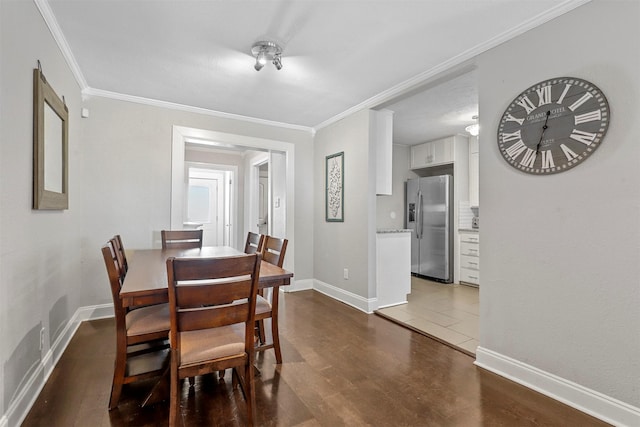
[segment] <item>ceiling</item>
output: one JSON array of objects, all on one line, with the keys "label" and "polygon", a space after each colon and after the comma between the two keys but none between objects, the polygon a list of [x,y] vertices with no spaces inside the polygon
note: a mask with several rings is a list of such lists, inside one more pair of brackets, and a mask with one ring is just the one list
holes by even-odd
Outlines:
[{"label": "ceiling", "polygon": [[[474,56],[508,39],[582,4],[584,0],[379,0],[262,0],[173,1],[145,0],[35,0],[62,49],[85,94],[159,103],[221,115],[309,130],[321,128],[362,108],[386,108],[394,111],[394,143],[413,144],[462,132],[478,111],[476,75],[468,64]],[[283,48],[283,68],[279,71],[269,63],[257,73],[250,51],[253,43],[264,39],[278,42]]]}]

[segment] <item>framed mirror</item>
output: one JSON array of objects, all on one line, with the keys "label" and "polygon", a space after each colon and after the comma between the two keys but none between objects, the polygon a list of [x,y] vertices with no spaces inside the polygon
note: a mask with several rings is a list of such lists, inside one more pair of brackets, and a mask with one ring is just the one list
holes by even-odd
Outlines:
[{"label": "framed mirror", "polygon": [[63,210],[68,209],[68,108],[48,83],[40,68],[34,70],[34,133],[33,137],[34,147],[33,170],[33,209]]}]

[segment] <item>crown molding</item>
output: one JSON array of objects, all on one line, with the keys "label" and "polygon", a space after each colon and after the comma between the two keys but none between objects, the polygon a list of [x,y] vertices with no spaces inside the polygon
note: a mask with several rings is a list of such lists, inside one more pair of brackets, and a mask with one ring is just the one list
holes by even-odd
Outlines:
[{"label": "crown molding", "polygon": [[51,33],[69,67],[74,77],[82,90],[88,89],[88,85],[73,54],[51,9],[47,0],[33,0],[37,7]]},{"label": "crown molding", "polygon": [[131,95],[91,88],[87,88],[82,91],[83,98],[90,96],[94,96],[119,100],[169,109],[213,116],[221,118],[243,121],[257,124],[277,127],[313,133],[313,127],[303,126],[268,120],[218,111],[197,107]]},{"label": "crown molding", "polygon": [[473,47],[434,67],[380,93],[315,126],[313,130],[317,131],[361,110],[374,108],[410,91],[415,88],[457,67],[463,66],[466,62],[483,53],[503,43],[593,0],[566,0],[552,8],[495,37]]}]

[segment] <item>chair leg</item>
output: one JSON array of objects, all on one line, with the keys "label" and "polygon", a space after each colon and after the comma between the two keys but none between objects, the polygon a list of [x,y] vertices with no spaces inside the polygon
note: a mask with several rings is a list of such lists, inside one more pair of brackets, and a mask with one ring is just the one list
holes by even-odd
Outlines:
[{"label": "chair leg", "polygon": [[118,405],[124,381],[124,377],[126,368],[126,343],[123,350],[120,345],[117,345],[116,354],[116,358],[114,364],[114,370],[111,393],[108,410],[114,410]]},{"label": "chair leg", "polygon": [[245,367],[244,379],[245,399],[247,407],[247,420],[249,426],[253,426],[256,421],[256,412],[255,389],[253,363],[248,363]]},{"label": "chair leg", "polygon": [[[178,367],[172,362],[170,370],[170,402],[169,423],[170,427],[177,427],[181,424],[179,423],[180,417],[180,392],[178,389],[180,385],[180,382],[178,374]],[[175,360],[175,356],[176,355],[172,354],[172,361]]]},{"label": "chair leg", "polygon": [[258,320],[257,322],[256,320],[258,332],[259,342],[262,345],[264,345],[266,341],[265,334],[264,321],[262,320]]}]

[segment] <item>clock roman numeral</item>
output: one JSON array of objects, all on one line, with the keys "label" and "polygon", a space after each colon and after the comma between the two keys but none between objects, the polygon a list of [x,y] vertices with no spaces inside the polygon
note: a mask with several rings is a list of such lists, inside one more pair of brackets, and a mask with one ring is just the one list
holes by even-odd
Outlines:
[{"label": "clock roman numeral", "polygon": [[528,114],[530,113],[536,108],[530,99],[526,96],[524,96],[521,100],[516,102],[516,103],[524,108]]},{"label": "clock roman numeral", "polygon": [[564,144],[560,144],[560,146],[568,161],[571,161],[578,157],[578,155],[570,149]]},{"label": "clock roman numeral", "polygon": [[541,167],[544,169],[547,169],[555,167],[553,156],[551,150],[546,150],[541,152],[542,156],[542,163]]},{"label": "clock roman numeral", "polygon": [[568,92],[572,85],[570,84],[566,84],[564,89],[561,95],[557,101],[558,104],[561,104],[563,101]]},{"label": "clock roman numeral", "polygon": [[597,135],[598,134],[587,132],[581,131],[577,129],[573,129],[572,134],[571,132],[570,138],[582,143],[586,145],[590,145],[595,139]]},{"label": "clock roman numeral", "polygon": [[511,121],[516,122],[520,125],[522,125],[525,119],[524,118],[520,119],[519,119],[515,117],[509,113],[507,113],[505,120],[506,121]]},{"label": "clock roman numeral", "polygon": [[517,140],[521,139],[521,130],[518,130],[518,131],[511,133],[504,133],[502,134],[502,138],[503,142],[508,142],[513,140]]},{"label": "clock roman numeral", "polygon": [[602,111],[598,109],[591,112],[582,114],[580,115],[576,115],[574,118],[575,125],[588,122],[602,119],[601,112]]},{"label": "clock roman numeral", "polygon": [[568,107],[571,111],[574,111],[591,98],[594,96],[590,93],[588,92],[583,95],[583,96]]},{"label": "clock roman numeral", "polygon": [[539,100],[538,107],[542,106],[543,105],[551,103],[551,86],[548,85],[536,90]]},{"label": "clock roman numeral", "polygon": [[507,150],[506,148],[506,153],[514,160],[525,150],[528,148],[525,145],[522,140],[518,140],[515,144],[511,145]]},{"label": "clock roman numeral", "polygon": [[536,159],[536,151],[532,149],[528,148],[527,148],[522,159],[521,160],[520,164],[526,167],[533,168],[534,163]]}]

